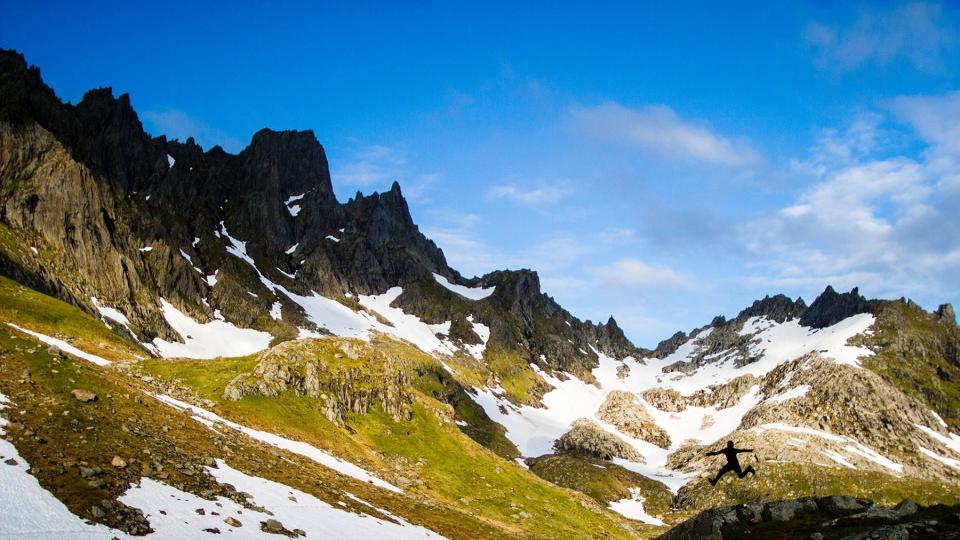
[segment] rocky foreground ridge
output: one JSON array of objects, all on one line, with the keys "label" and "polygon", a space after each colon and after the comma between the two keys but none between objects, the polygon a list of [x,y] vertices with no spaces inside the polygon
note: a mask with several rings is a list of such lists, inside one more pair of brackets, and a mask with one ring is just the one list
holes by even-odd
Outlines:
[{"label": "rocky foreground ridge", "polygon": [[806,498],[722,507],[705,511],[658,537],[658,540],[725,540],[745,538],[875,540],[905,540],[910,538],[951,539],[960,538],[960,506],[945,506],[921,507],[908,499],[893,507],[882,507],[869,500],[838,496],[818,498]]}]

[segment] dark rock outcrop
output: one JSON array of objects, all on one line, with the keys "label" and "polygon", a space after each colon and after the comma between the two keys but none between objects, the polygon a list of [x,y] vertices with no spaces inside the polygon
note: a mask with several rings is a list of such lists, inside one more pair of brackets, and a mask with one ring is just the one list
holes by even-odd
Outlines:
[{"label": "dark rock outcrop", "polygon": [[736,320],[743,322],[752,317],[763,317],[781,323],[791,319],[800,318],[806,311],[807,307],[803,299],[799,298],[794,301],[782,294],[778,294],[772,297],[768,295],[761,300],[755,301],[750,307],[745,309],[738,314]]},{"label": "dark rock outcrop", "polygon": [[858,288],[854,288],[848,293],[837,293],[831,286],[827,286],[823,293],[817,297],[807,310],[803,314],[800,320],[801,325],[813,328],[825,328],[854,315],[872,312],[872,305],[859,292]]},{"label": "dark rock outcrop", "polygon": [[[891,539],[898,538],[954,538],[960,535],[960,524],[951,512],[956,512],[956,508],[936,507],[922,508],[907,499],[893,508],[883,508],[868,500],[836,496],[816,498],[804,498],[720,507],[704,511],[659,536],[657,540],[719,540],[749,537],[774,538],[786,535],[793,538]],[[952,519],[931,519],[946,514]]]}]

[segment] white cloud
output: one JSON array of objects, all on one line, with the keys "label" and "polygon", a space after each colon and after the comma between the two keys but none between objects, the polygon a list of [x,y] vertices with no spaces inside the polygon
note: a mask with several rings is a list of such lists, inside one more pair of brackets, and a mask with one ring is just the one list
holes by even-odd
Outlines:
[{"label": "white cloud", "polygon": [[609,265],[588,267],[588,272],[598,281],[602,284],[626,288],[660,287],[664,286],[675,287],[692,287],[692,282],[688,277],[668,267],[662,266],[653,266],[635,258],[623,258]]},{"label": "white cloud", "polygon": [[955,91],[939,96],[902,96],[893,100],[890,106],[895,115],[912,126],[923,139],[931,143],[935,149],[947,154],[960,155],[960,91]]},{"label": "white cloud", "polygon": [[827,132],[811,152],[809,160],[795,165],[795,172],[811,175],[814,181],[791,202],[776,211],[742,224],[737,231],[761,276],[754,279],[770,286],[818,289],[828,282],[843,288],[859,285],[879,296],[917,295],[929,301],[956,293],[955,281],[960,275],[960,192],[960,182],[953,181],[960,173],[960,134],[954,127],[960,120],[960,96],[949,94],[945,96],[900,98],[890,108],[915,131],[927,148],[916,157],[892,154],[887,147],[878,152],[870,142],[885,139],[878,122],[861,123],[854,129]]},{"label": "white cloud", "polygon": [[219,129],[191,116],[179,109],[167,109],[158,111],[144,111],[141,116],[151,128],[150,131],[156,135],[165,135],[169,138],[184,141],[191,137],[206,150],[218,145],[228,152],[236,153],[242,150],[246,145],[236,138]]},{"label": "white cloud", "polygon": [[508,184],[493,186],[488,192],[488,196],[499,199],[505,199],[520,204],[531,206],[547,206],[555,203],[567,197],[573,193],[573,189],[568,182],[562,182],[557,185],[528,189],[521,188],[515,184]]},{"label": "white cloud", "polygon": [[870,63],[882,66],[903,59],[920,71],[936,71],[942,69],[944,58],[955,46],[955,33],[946,19],[952,14],[944,14],[944,10],[937,4],[917,2],[905,4],[885,10],[862,10],[851,25],[844,27],[814,21],[807,26],[804,37],[807,43],[817,50],[817,62],[822,67],[841,71],[854,69]]},{"label": "white cloud", "polygon": [[761,159],[746,140],[724,137],[713,132],[705,126],[679,118],[670,107],[663,105],[650,105],[639,108],[628,108],[614,102],[609,102],[591,107],[574,107],[568,112],[574,128],[591,138],[610,141],[655,153],[665,158],[684,160],[690,159],[708,163],[733,167],[745,167],[756,164]]}]

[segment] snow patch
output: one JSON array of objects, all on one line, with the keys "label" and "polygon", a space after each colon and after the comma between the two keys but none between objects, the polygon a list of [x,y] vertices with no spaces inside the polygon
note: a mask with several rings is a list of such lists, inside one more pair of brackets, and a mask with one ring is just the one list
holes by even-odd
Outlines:
[{"label": "snow patch", "polygon": [[285,251],[285,254],[293,254],[299,246],[299,243],[295,243],[295,244]]},{"label": "snow patch", "polygon": [[169,154],[166,155],[168,166],[172,168],[175,164],[176,160]]},{"label": "snow patch", "polygon": [[282,319],[282,311],[280,302],[274,302],[271,307],[270,314],[271,318],[278,321]]},{"label": "snow patch", "polygon": [[630,370],[625,380],[617,376],[618,361],[601,357],[601,365],[593,371],[604,387],[639,392],[649,388],[658,387],[677,390],[683,395],[688,396],[711,385],[719,385],[746,374],[762,377],[778,366],[816,351],[838,363],[857,366],[859,357],[873,355],[869,349],[845,345],[850,338],[867,331],[875,321],[871,314],[858,314],[825,329],[811,329],[800,326],[797,319],[779,323],[756,317],[751,318],[745,323],[741,333],[747,334],[757,332],[757,341],[751,345],[751,354],[758,357],[757,361],[738,368],[720,360],[703,366],[689,374],[678,372],[666,372],[662,369],[675,363],[688,361],[698,347],[698,342],[710,334],[712,328],[700,333],[683,344],[672,354],[662,359],[646,358],[640,361],[628,356],[623,362]]},{"label": "snow patch", "polygon": [[171,342],[155,337],[153,343],[162,357],[180,357],[206,359],[224,356],[243,356],[257,352],[268,347],[272,337],[269,333],[251,329],[240,328],[222,320],[215,320],[205,323],[199,323],[177,309],[165,299],[161,298],[161,308],[165,319],[172,329],[176,331],[184,341],[183,343]]},{"label": "snow patch", "polygon": [[918,446],[920,452],[931,458],[956,469],[960,469],[960,460],[953,459],[942,456],[926,448]]},{"label": "snow patch", "polygon": [[793,399],[799,398],[805,396],[810,389],[809,385],[800,385],[766,399],[763,403],[770,404],[778,404]]},{"label": "snow patch", "polygon": [[110,361],[93,354],[85,352],[62,340],[23,328],[13,323],[7,322],[6,324],[21,332],[25,333],[34,337],[47,345],[53,345],[65,352],[98,365],[103,366],[110,364]]},{"label": "snow patch", "polygon": [[452,283],[446,278],[436,273],[433,273],[434,279],[441,285],[447,289],[468,299],[476,301],[481,300],[488,297],[494,293],[495,287],[484,288],[480,287],[472,288]]},{"label": "snow patch", "polygon": [[377,321],[377,329],[408,341],[424,351],[430,353],[453,354],[457,349],[449,342],[438,338],[436,333],[448,334],[450,322],[446,322],[442,325],[428,325],[415,316],[406,313],[401,309],[390,306],[403,292],[402,287],[393,287],[381,295],[359,295],[358,300],[361,305],[376,312],[388,320],[393,327],[386,327]]},{"label": "snow patch", "polygon": [[305,194],[290,196],[284,203],[289,212],[291,216],[295,217],[299,214],[301,210],[301,206],[295,203],[303,198]]},{"label": "snow patch", "polygon": [[130,323],[127,317],[123,313],[116,309],[101,305],[96,297],[91,296],[90,299],[94,306],[103,318],[112,320],[128,328]]},{"label": "snow patch", "polygon": [[151,246],[147,246],[139,249],[140,252],[151,252],[153,249],[153,247]]},{"label": "snow patch", "polygon": [[929,436],[959,455],[960,455],[960,436],[948,432],[947,437],[933,430],[926,426],[915,424],[916,427]]},{"label": "snow patch", "polygon": [[477,360],[482,360],[486,347],[486,346],[491,334],[489,327],[481,323],[474,321],[473,315],[467,316],[467,320],[471,325],[473,330],[482,341],[480,344],[468,344],[464,347],[467,352]]},{"label": "snow patch", "polygon": [[644,499],[640,494],[640,488],[629,488],[631,497],[609,503],[609,508],[614,511],[628,518],[657,526],[664,526],[665,524],[662,520],[647,513],[644,508],[643,503]]},{"label": "snow patch", "polygon": [[223,425],[240,432],[255,440],[280,448],[305,457],[345,475],[377,486],[396,493],[404,493],[401,489],[383,480],[351,462],[338,458],[326,452],[306,443],[285,438],[281,436],[247,427],[225,419],[214,413],[163,394],[153,394],[154,398],[177,409],[190,412],[194,420],[210,428],[215,425]]},{"label": "snow patch", "polygon": [[850,463],[840,454],[836,452],[829,450],[824,450],[822,453],[831,459],[840,464],[848,468],[855,469],[857,468],[854,465]]},{"label": "snow patch", "polygon": [[[15,465],[2,464],[0,468],[0,506],[3,516],[0,520],[0,538],[29,538],[33,540],[53,540],[65,538],[87,539],[130,538],[121,531],[115,530],[99,524],[91,524],[70,512],[66,506],[50,492],[43,488],[35,477],[28,472],[30,466],[19,454],[15,446],[0,437],[0,453],[4,458],[16,461]],[[0,393],[0,404],[7,403],[7,398]],[[6,421],[0,417],[0,426],[6,425]]]},{"label": "snow patch", "polygon": [[828,432],[805,427],[801,427],[778,423],[768,423],[753,428],[750,430],[762,433],[767,430],[777,430],[804,434],[822,438],[829,441],[846,445],[842,448],[848,452],[859,456],[899,474],[903,472],[903,466],[880,454],[871,448],[849,437],[836,435]]}]

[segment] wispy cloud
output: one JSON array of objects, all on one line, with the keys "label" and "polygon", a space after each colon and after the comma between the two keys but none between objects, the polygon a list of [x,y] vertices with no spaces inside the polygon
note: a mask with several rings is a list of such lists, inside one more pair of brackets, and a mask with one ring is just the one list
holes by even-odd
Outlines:
[{"label": "wispy cloud", "polygon": [[406,166],[407,160],[397,149],[383,145],[370,145],[360,149],[342,165],[335,168],[332,175],[335,181],[353,187],[365,187],[392,181],[396,178],[402,167]]},{"label": "wispy cloud", "polygon": [[692,160],[733,167],[744,167],[756,164],[759,160],[759,156],[745,139],[724,137],[714,132],[704,125],[680,118],[673,109],[665,105],[650,105],[638,108],[629,108],[613,102],[609,102],[591,107],[572,107],[568,113],[575,129],[592,138],[626,145],[657,154],[665,158],[681,160]]},{"label": "wispy cloud", "polygon": [[554,185],[534,188],[523,188],[515,184],[506,184],[493,186],[488,191],[488,196],[497,199],[502,199],[527,206],[547,206],[556,203],[574,193],[572,185],[567,182],[561,182]]},{"label": "wispy cloud", "polygon": [[952,15],[936,4],[917,2],[880,10],[862,10],[854,22],[847,26],[817,22],[808,23],[804,33],[805,41],[817,51],[817,64],[824,68],[839,71],[852,70],[868,64],[883,66],[898,60],[905,60],[918,70],[935,71],[942,69],[944,57],[952,51],[956,44],[956,34],[947,19]]},{"label": "wispy cloud", "polygon": [[398,181],[406,198],[411,201],[425,202],[429,199],[430,187],[442,180],[443,174],[436,172],[424,172],[411,162],[403,151],[387,145],[375,144],[357,149],[345,159],[332,161],[335,163],[339,162],[343,164],[333,168],[331,175],[335,186],[344,186],[350,189],[364,189],[374,187],[384,188],[394,181]]},{"label": "wispy cloud", "polygon": [[960,97],[960,91],[954,91],[938,96],[902,96],[891,101],[891,109],[898,118],[914,127],[920,136],[934,144],[934,148],[941,153],[960,156]]},{"label": "wispy cloud", "polygon": [[178,109],[166,109],[157,111],[143,111],[142,116],[148,125],[149,131],[157,135],[165,135],[169,138],[184,141],[191,137],[206,150],[218,145],[227,151],[234,153],[241,151],[245,147],[244,143],[237,138]]},{"label": "wispy cloud", "polygon": [[694,284],[691,279],[679,272],[665,266],[654,266],[634,258],[623,258],[609,265],[588,267],[588,273],[595,277],[597,281],[605,285],[623,288],[670,287],[690,287]]}]

